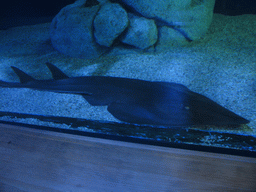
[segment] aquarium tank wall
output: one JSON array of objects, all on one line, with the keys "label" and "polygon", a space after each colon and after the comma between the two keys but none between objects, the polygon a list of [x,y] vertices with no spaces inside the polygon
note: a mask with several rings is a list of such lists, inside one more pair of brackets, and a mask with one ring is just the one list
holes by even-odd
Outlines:
[{"label": "aquarium tank wall", "polygon": [[0,76],[0,122],[35,126],[41,129],[109,138],[134,142],[144,142],[167,146],[186,147],[192,146],[207,147],[211,150],[218,149],[232,149],[247,152],[255,152],[256,148],[256,49],[255,1],[221,0],[166,0],[162,1],[144,0],[85,0],[69,1],[50,2],[40,1],[8,1],[1,9],[0,28],[1,46],[0,57],[1,61]]}]

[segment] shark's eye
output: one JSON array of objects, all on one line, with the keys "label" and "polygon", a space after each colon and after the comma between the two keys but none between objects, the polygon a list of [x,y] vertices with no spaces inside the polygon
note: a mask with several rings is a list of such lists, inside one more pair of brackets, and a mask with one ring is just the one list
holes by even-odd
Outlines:
[{"label": "shark's eye", "polygon": [[188,110],[190,109],[189,106],[185,106],[185,109]]}]

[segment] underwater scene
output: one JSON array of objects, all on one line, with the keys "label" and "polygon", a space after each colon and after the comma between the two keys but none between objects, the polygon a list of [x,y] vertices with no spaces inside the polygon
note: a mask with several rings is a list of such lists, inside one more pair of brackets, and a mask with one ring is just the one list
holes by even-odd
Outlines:
[{"label": "underwater scene", "polygon": [[241,2],[235,1],[230,6],[229,1],[207,0],[165,0],[161,1],[145,0],[74,0],[72,1],[61,1],[51,8],[44,6],[33,6],[31,2],[23,5],[18,1],[16,6],[10,5],[1,15],[0,26],[0,123],[14,124],[38,127],[42,129],[129,141],[152,143],[167,146],[177,146],[181,145],[214,147],[220,149],[231,149],[256,152],[256,15],[252,5],[246,8]]}]

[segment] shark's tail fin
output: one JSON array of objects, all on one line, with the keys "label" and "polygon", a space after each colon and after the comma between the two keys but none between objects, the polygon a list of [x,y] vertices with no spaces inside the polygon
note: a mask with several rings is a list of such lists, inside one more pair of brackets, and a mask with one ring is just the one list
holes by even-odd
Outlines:
[{"label": "shark's tail fin", "polygon": [[1,81],[0,79],[0,87],[9,87],[9,83],[4,81]]},{"label": "shark's tail fin", "polygon": [[24,88],[25,86],[24,87],[25,84],[14,82],[7,82],[0,80],[0,87],[16,88]]},{"label": "shark's tail fin", "polygon": [[11,66],[11,67],[15,73],[16,73],[20,80],[20,83],[26,83],[31,81],[35,81],[37,79],[35,79],[29,75],[17,68],[18,67]]},{"label": "shark's tail fin", "polygon": [[50,71],[51,71],[53,79],[58,80],[70,78],[58,68],[54,65],[48,62],[46,64]]}]

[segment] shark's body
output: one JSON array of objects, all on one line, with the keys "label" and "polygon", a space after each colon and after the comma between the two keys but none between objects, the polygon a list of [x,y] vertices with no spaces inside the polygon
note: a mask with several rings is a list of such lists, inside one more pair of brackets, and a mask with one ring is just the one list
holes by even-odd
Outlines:
[{"label": "shark's body", "polygon": [[15,83],[0,81],[0,86],[5,87],[26,88],[30,88],[38,90],[62,93],[78,94],[83,96],[92,106],[108,106],[108,110],[113,116],[122,121],[131,123],[173,126],[206,125],[236,125],[249,123],[249,121],[228,110],[206,97],[197,93],[193,92],[183,85],[175,83],[161,82],[154,82],[135,79],[103,76],[97,76],[69,77],[52,64],[46,63],[51,72],[54,79],[50,80],[36,80],[22,71],[15,67],[11,67],[19,77],[21,83]]}]

